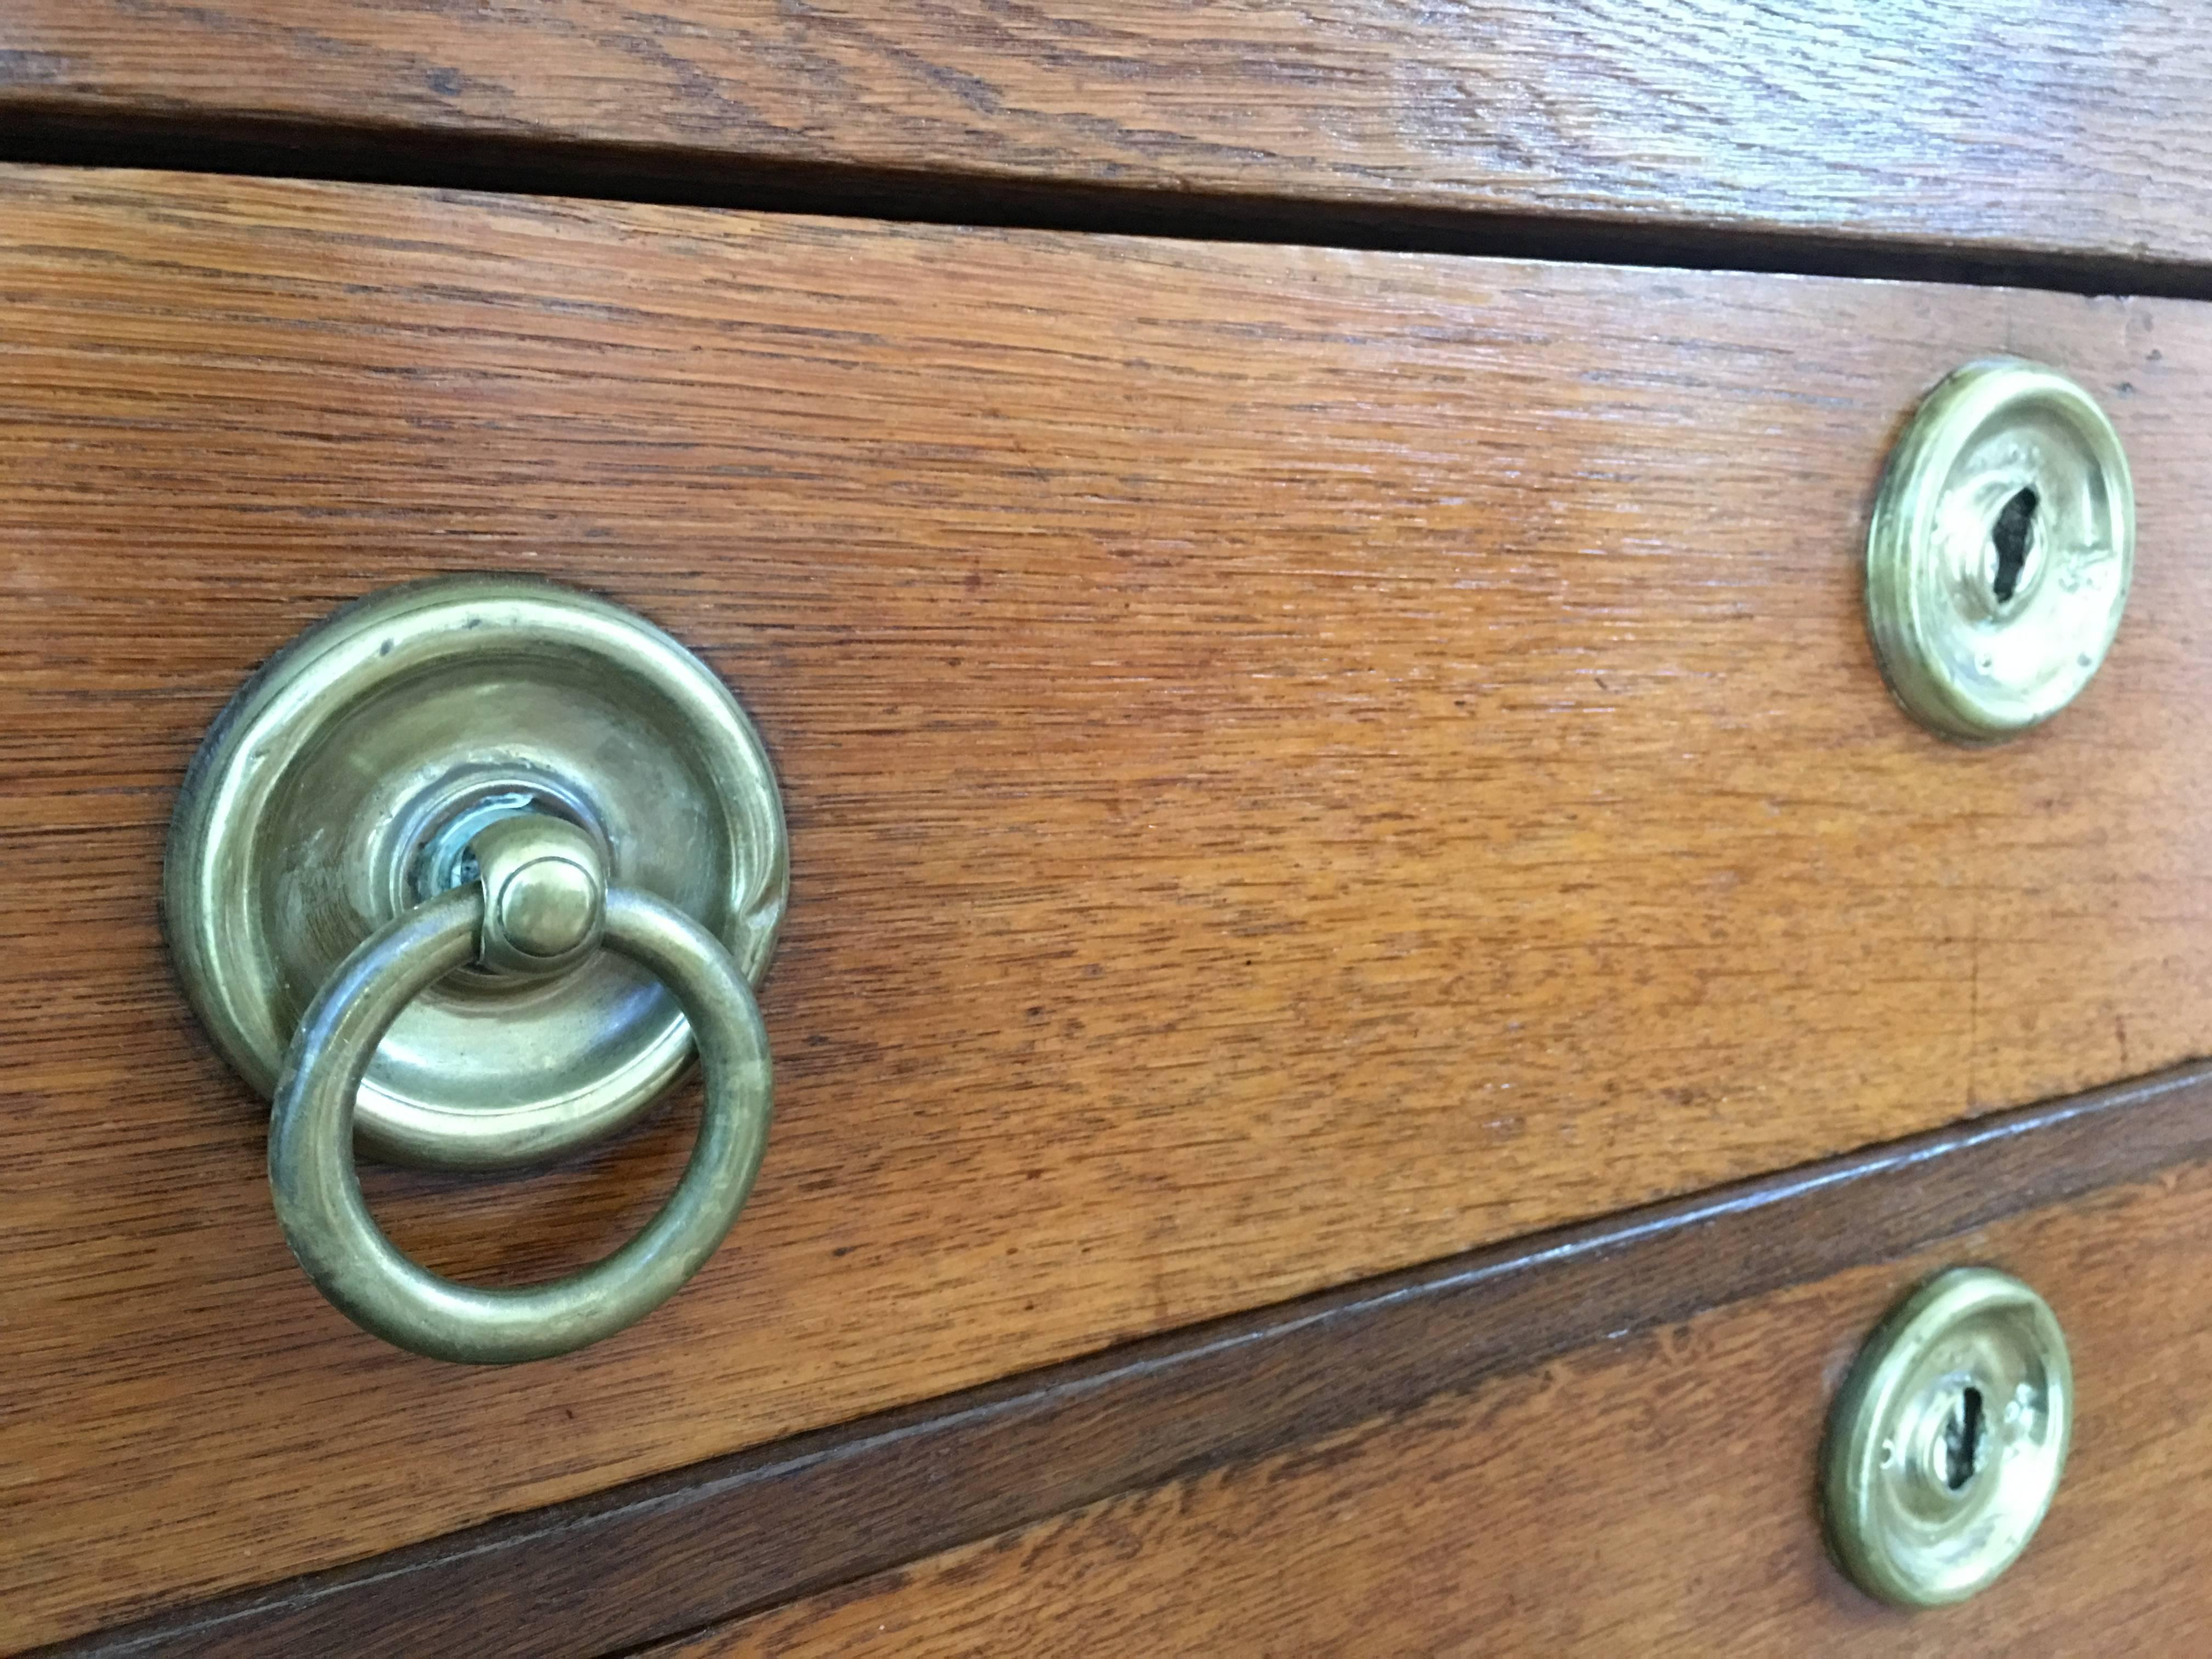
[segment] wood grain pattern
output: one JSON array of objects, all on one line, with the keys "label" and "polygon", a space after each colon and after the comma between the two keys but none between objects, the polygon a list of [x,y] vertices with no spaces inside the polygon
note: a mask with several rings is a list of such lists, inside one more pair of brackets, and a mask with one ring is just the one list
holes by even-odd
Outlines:
[{"label": "wood grain pattern", "polygon": [[[2212,1051],[2205,684],[2212,567],[2188,554],[2212,507],[2212,313],[2188,303],[915,228],[352,188],[28,170],[0,174],[0,1366],[5,1389],[0,1643],[52,1638],[192,1595],[273,1580],[1173,1328]],[[794,911],[765,1003],[779,1066],[779,1121],[753,1209],[696,1285],[641,1328],[584,1356],[502,1373],[458,1371],[380,1348],[320,1303],[286,1257],[263,1190],[260,1115],[200,1043],[168,980],[154,917],[161,835],[177,778],[206,723],[253,662],[337,602],[405,576],[478,568],[537,570],[611,592],[703,652],[765,730],[791,808]],[[1881,696],[1858,617],[1861,528],[1888,440],[1922,390],[1964,357],[2008,347],[2064,364],[2109,404],[2136,464],[2143,547],[2131,617],[2097,684],[2048,732],[1987,754],[1928,739]],[[687,1148],[689,1107],[563,1171],[500,1182],[380,1175],[371,1197],[400,1243],[451,1273],[536,1275],[605,1249],[647,1215]]]},{"label": "wood grain pattern", "polygon": [[342,1650],[360,1659],[465,1650],[477,1656],[613,1652],[840,1584],[1113,1495],[1311,1441],[1559,1356],[1687,1318],[1709,1308],[1909,1253],[1929,1242],[2212,1154],[2212,1068],[2198,1066],[1489,1249],[1172,1334],[471,1530],[252,1595],[223,1599],[46,1652],[41,1659],[248,1659]]},{"label": "wood grain pattern", "polygon": [[[736,1656],[1246,1654],[1680,1654],[1929,1656],[2195,1652],[2212,1613],[2212,1170],[2200,1164],[2172,1177],[2032,1214],[1916,1254],[1618,1340],[1269,1457],[1103,1504],[652,1652],[654,1659],[736,1659]],[[2027,1554],[1997,1585],[1963,1606],[1909,1614],[1877,1605],[1845,1583],[1824,1554],[1812,1494],[1827,1403],[1867,1330],[1916,1281],[1960,1261],[1999,1265],[2035,1283],[2064,1323],[2079,1390],[2075,1442],[2057,1502]]]},{"label": "wood grain pattern", "polygon": [[459,167],[486,146],[523,167],[532,150],[585,149],[618,192],[687,175],[739,201],[783,172],[795,190],[848,191],[856,173],[942,196],[944,181],[1066,185],[1192,200],[1194,226],[1245,199],[1291,198],[1353,209],[1481,214],[1595,226],[1726,227],[1851,244],[2099,254],[2126,265],[2212,258],[2212,21],[2185,0],[1986,0],[1723,6],[1707,0],[1489,0],[1471,6],[1330,0],[1291,8],[1166,0],[1059,0],[1014,9],[981,0],[890,0],[794,6],[768,0],[689,0],[671,8],[594,0],[535,6],[421,4],[419,0],[14,0],[0,15],[0,129],[20,146],[64,127],[80,145],[132,131],[142,161],[210,135],[268,138],[267,166],[314,170],[329,155],[399,149]]}]

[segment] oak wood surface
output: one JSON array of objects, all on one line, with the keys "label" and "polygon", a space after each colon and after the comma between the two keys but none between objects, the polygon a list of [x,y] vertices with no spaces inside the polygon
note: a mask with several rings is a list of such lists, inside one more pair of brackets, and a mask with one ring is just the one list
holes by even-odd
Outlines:
[{"label": "oak wood surface", "polygon": [[[2204,665],[2212,568],[2188,553],[2212,506],[2212,316],[2190,303],[869,225],[362,188],[21,169],[0,179],[0,1643],[25,1644],[337,1562],[1188,1323],[2150,1068],[2212,1048]],[[703,652],[763,726],[791,810],[794,909],[764,1000],[778,1062],[778,1123],[752,1209],[696,1285],[637,1330],[580,1357],[507,1371],[460,1371],[383,1349],[323,1305],[286,1256],[263,1187],[260,1114],[201,1042],[168,979],[155,918],[161,839],[176,781],[204,726],[254,662],[337,602],[397,580],[457,568],[530,569],[611,592]],[[2082,702],[2027,743],[1972,754],[1922,735],[1881,695],[1859,620],[1858,544],[1887,443],[1923,389],[1965,357],[2003,348],[2063,364],[2110,405],[2136,466],[2143,546],[2129,624]],[[650,1214],[689,1146],[685,1108],[551,1175],[488,1182],[380,1173],[370,1196],[398,1243],[446,1272],[528,1278],[600,1254]]]},{"label": "oak wood surface", "polygon": [[1905,1254],[1929,1242],[2212,1155],[2212,1068],[2198,1066],[1527,1238],[1174,1333],[448,1536],[260,1592],[201,1604],[43,1653],[40,1659],[232,1659],[342,1651],[360,1659],[465,1650],[476,1656],[612,1652],[838,1585],[1109,1496],[1304,1443],[1559,1356],[1685,1319],[1712,1307]]},{"label": "oak wood surface", "polygon": [[341,152],[443,144],[449,165],[487,143],[521,167],[529,149],[590,149],[595,169],[744,192],[781,168],[810,187],[841,191],[840,173],[895,177],[939,195],[946,180],[1059,185],[1194,200],[1194,224],[1238,198],[1297,198],[1367,210],[1478,210],[1524,221],[1777,231],[1854,244],[2099,254],[2128,264],[2212,257],[2212,18],[2186,0],[1914,0],[1737,6],[1705,0],[1490,0],[1460,6],[1333,0],[1294,7],[1161,0],[1058,0],[1013,9],[984,0],[883,0],[794,7],[769,0],[574,0],[534,6],[425,4],[419,0],[15,0],[0,12],[0,148],[59,125],[82,143],[135,127],[143,158],[198,137],[265,133],[309,172]]},{"label": "oak wood surface", "polygon": [[[2025,1216],[1921,1252],[1611,1341],[1279,1454],[1110,1501],[652,1651],[653,1659],[733,1659],[741,1655],[1457,1654],[1987,1656],[2198,1652],[2212,1609],[2212,1169],[2203,1165]],[[1911,1614],[1878,1605],[1846,1583],[1824,1554],[1813,1493],[1827,1405],[1865,1334],[1914,1283],[1960,1262],[1999,1266],[2033,1282],[2063,1322],[2079,1400],[2069,1462],[2047,1522],[2007,1577],[1965,1605]]]}]

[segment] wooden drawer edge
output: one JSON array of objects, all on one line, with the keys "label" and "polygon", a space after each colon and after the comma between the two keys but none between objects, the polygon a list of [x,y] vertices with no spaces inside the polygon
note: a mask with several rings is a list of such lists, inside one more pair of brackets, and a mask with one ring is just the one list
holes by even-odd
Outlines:
[{"label": "wooden drawer edge", "polygon": [[[1530,1369],[1494,1376],[1332,1433],[1113,1497],[640,1650],[634,1659],[962,1659],[975,1652],[1082,1659],[1097,1653],[1618,1656],[1820,1655],[1824,1659],[1957,1659],[1972,1655],[2197,1652],[2212,1607],[2212,1493],[2202,1476],[2211,1454],[2212,1164],[2201,1162],[2006,1217],[1895,1256],[1705,1310],[1652,1329],[1613,1333]],[[1887,1313],[1953,1269],[1979,1267],[2031,1280],[2063,1328],[2075,1405],[2063,1479],[2023,1554],[1963,1602],[1913,1609],[1884,1603],[1849,1581],[1827,1546],[1820,1474],[1840,1386]]]},{"label": "wooden drawer edge", "polygon": [[[1283,15],[1089,0],[1006,19],[976,6],[872,8],[862,15],[738,3],[629,14],[612,29],[524,7],[439,11],[360,0],[305,31],[267,0],[200,8],[87,0],[10,18],[0,90],[10,158],[258,172],[860,213],[1133,228],[1136,216],[1301,240],[1367,237],[1394,246],[1445,227],[1601,239],[1734,236],[1736,262],[1771,242],[1802,258],[1917,256],[1926,270],[2053,264],[2112,290],[2200,292],[2209,239],[2198,209],[2207,157],[2185,112],[2201,92],[2208,32],[2187,8],[2122,21],[2083,0],[2055,0],[2023,31],[2006,8],[1971,4],[1929,16],[1874,7],[1735,15],[1723,40],[1700,9],[1500,6],[1474,15],[1344,0]],[[1943,119],[1869,120],[1875,107],[1942,112]]]},{"label": "wooden drawer edge", "polygon": [[2197,1064],[1431,1263],[773,1444],[247,1594],[210,1601],[42,1650],[47,1656],[440,1651],[464,1634],[477,1653],[614,1650],[773,1605],[1107,1498],[1316,1438],[1594,1343],[1683,1321],[1699,1312],[1908,1253],[1937,1240],[2212,1155],[2212,1062]]}]

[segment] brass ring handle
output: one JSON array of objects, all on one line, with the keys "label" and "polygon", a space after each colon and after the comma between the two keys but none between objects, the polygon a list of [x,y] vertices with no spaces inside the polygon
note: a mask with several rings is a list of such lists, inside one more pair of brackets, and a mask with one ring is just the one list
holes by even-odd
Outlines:
[{"label": "brass ring handle", "polygon": [[[762,1164],[770,1116],[771,1080],[768,1038],[746,976],[721,943],[684,914],[641,891],[615,887],[587,893],[588,917],[558,882],[506,904],[524,882],[497,887],[488,857],[483,878],[421,902],[368,937],[333,972],[298,1027],[283,1066],[273,1109],[268,1164],[277,1215],[295,1256],[325,1297],[363,1328],[418,1355],[466,1363],[513,1363],[558,1355],[600,1340],[633,1323],[672,1296],[713,1254],[733,1225]],[[353,1138],[356,1097],[380,1040],[411,1000],[452,970],[507,953],[566,962],[598,943],[642,964],[666,982],[686,1013],[702,1060],[707,1093],[697,1141],[676,1190],[641,1232],[610,1255],[568,1277],[520,1289],[475,1289],[436,1276],[396,1249],[368,1212],[356,1172]]]}]

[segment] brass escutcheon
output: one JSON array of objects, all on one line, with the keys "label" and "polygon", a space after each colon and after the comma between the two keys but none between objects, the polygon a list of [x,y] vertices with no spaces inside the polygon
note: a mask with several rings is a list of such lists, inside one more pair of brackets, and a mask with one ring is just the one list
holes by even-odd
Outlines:
[{"label": "brass escutcheon", "polygon": [[1936,1277],[1895,1309],[1862,1349],[1832,1407],[1823,1458],[1822,1497],[1829,1540],[1844,1569],[1868,1593],[1898,1606],[1923,1607],[1959,1601],[1987,1587],[2018,1559],[2041,1522],[2060,1481],[2068,1448],[2074,1403],[2071,1364],[2059,1322],[2041,1297],[2017,1279],[1985,1268],[1956,1268]]}]

